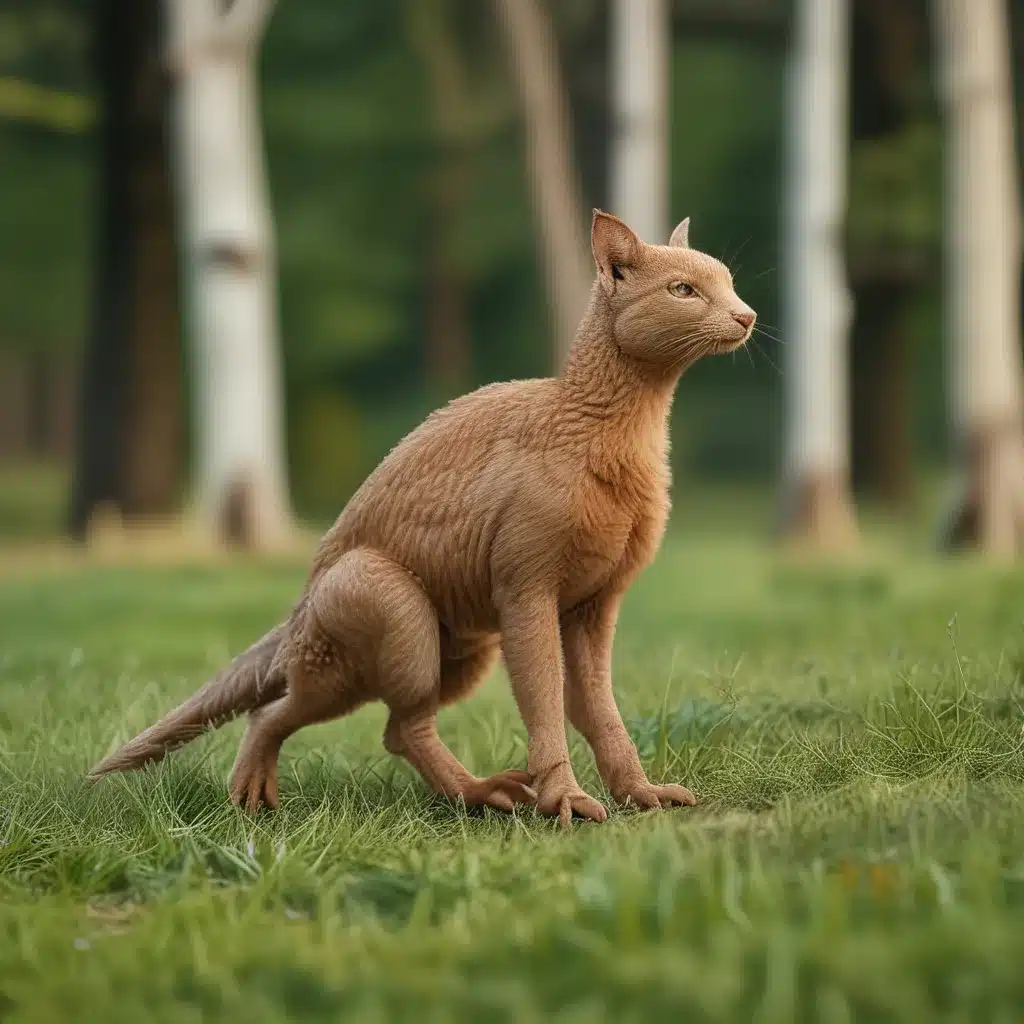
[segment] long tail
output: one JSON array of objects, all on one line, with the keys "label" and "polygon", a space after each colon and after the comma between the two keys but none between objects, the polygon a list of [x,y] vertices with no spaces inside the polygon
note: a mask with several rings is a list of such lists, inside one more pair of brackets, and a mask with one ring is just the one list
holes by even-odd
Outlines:
[{"label": "long tail", "polygon": [[274,629],[243,653],[186,701],[91,769],[88,776],[95,779],[110,773],[137,769],[150,762],[159,761],[170,751],[189,742],[206,731],[218,727],[234,716],[248,712],[283,695],[286,683],[284,673],[275,663],[275,657],[286,630],[283,625]]}]

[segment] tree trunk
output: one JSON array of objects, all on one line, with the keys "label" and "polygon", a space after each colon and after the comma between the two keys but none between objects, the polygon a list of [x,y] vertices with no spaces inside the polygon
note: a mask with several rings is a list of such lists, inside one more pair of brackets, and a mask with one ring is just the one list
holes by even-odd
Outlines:
[{"label": "tree trunk", "polygon": [[131,325],[134,288],[131,218],[132,150],[130,109],[139,51],[138,8],[115,0],[99,0],[94,16],[93,59],[101,108],[98,143],[99,165],[95,211],[93,275],[89,325],[85,345],[77,437],[69,515],[69,531],[73,538],[84,541],[92,515],[102,504],[120,504],[123,484],[122,462],[123,414],[125,403],[125,369]]},{"label": "tree trunk", "polygon": [[494,0],[519,95],[526,129],[527,161],[555,334],[555,362],[559,368],[569,348],[587,304],[592,279],[583,227],[578,169],[574,159],[567,94],[563,82],[553,28],[548,15],[538,0]]},{"label": "tree trunk", "polygon": [[470,334],[465,277],[452,252],[452,222],[458,212],[461,193],[460,184],[466,177],[461,166],[452,158],[438,168],[433,191],[434,212],[430,245],[427,254],[426,299],[427,373],[439,398],[449,398],[465,390],[470,370]]},{"label": "tree trunk", "polygon": [[460,210],[470,184],[470,149],[476,129],[475,100],[450,25],[452,14],[444,0],[408,0],[407,23],[412,44],[421,57],[430,91],[438,154],[430,178],[431,218],[426,280],[426,370],[439,401],[463,391],[470,371],[470,331],[465,275],[455,252],[455,238]]},{"label": "tree trunk", "polygon": [[275,251],[262,155],[254,63],[271,0],[236,0],[227,6],[217,0],[172,0],[172,61],[177,83],[177,158],[192,301],[192,335],[194,340],[198,450],[197,497],[201,522],[225,542],[251,548],[271,548],[285,540],[291,529],[284,458],[282,401],[277,332]]},{"label": "tree trunk", "polygon": [[28,356],[19,350],[0,348],[0,458],[20,459],[31,453],[29,421],[31,417],[28,382],[30,372]]},{"label": "tree trunk", "polygon": [[[852,380],[851,385],[853,482],[856,491],[894,508],[907,506],[913,497],[914,469],[911,408],[912,404],[911,339],[905,320],[908,309],[928,277],[928,259],[921,244],[877,236],[852,248],[849,268],[855,311],[851,340]],[[855,166],[860,146],[865,150],[897,148],[906,132],[926,115],[916,85],[925,63],[928,35],[927,0],[858,0],[853,6],[851,123]],[[848,238],[857,228],[849,226]]]},{"label": "tree trunk", "polygon": [[93,514],[107,504],[129,518],[174,512],[180,490],[183,440],[177,281],[167,145],[167,89],[161,49],[161,4],[156,0],[125,4],[101,0],[95,14],[95,65],[102,106],[92,307],[82,376],[69,528],[72,536],[84,540]]},{"label": "tree trunk", "polygon": [[857,490],[893,506],[906,505],[911,498],[913,456],[911,443],[909,338],[901,320],[908,297],[908,287],[901,281],[863,281],[859,288],[853,334],[852,386],[853,432],[853,479]]},{"label": "tree trunk", "polygon": [[184,449],[184,400],[182,382],[179,287],[169,146],[169,80],[165,60],[161,3],[151,0],[143,5],[143,53],[133,95],[133,157],[132,194],[134,238],[134,288],[131,331],[126,359],[127,389],[125,415],[123,507],[128,518],[165,515],[176,511],[181,498]]},{"label": "tree trunk", "polygon": [[947,201],[946,264],[952,388],[952,418],[966,480],[945,539],[950,544],[971,544],[996,557],[1011,558],[1020,552],[1024,522],[1024,429],[1020,340],[1020,212],[1015,160],[1012,89],[1008,61],[1008,25],[1003,0],[934,0],[943,105],[947,129]]},{"label": "tree trunk", "polygon": [[657,244],[666,243],[668,230],[668,108],[671,29],[665,0],[613,0],[611,36],[612,53],[613,131],[611,162],[611,210],[630,225],[647,242]]},{"label": "tree trunk", "polygon": [[849,491],[849,430],[847,406],[847,339],[850,316],[850,301],[845,280],[841,247],[847,153],[847,80],[849,11],[845,0],[799,0],[796,11],[795,37],[788,84],[790,150],[787,183],[787,211],[785,316],[787,321],[787,435],[784,530],[791,539],[822,551],[848,547],[856,537],[855,517]]}]

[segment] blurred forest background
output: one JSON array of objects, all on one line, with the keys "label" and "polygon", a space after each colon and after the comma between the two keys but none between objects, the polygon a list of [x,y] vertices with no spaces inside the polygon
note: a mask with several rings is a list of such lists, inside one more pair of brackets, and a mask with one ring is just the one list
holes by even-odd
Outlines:
[{"label": "blurred forest background", "polygon": [[[551,373],[553,345],[524,145],[523,118],[493,4],[469,0],[278,0],[257,55],[265,150],[276,233],[287,465],[292,506],[301,520],[328,522],[392,444],[438,403],[487,381]],[[133,396],[116,429],[137,494],[122,503],[148,514],[178,510],[189,495],[194,354],[183,335],[166,240],[175,230],[167,184],[161,61],[150,59],[159,32],[156,0],[135,0],[133,24],[112,29],[119,4],[106,0],[2,0],[0,24],[0,533],[12,539],[61,533],[72,518],[72,467],[81,454],[83,353],[97,331],[94,269],[100,254],[102,96],[120,95],[142,130],[141,185],[154,235],[138,242],[149,277],[136,313],[148,327],[145,354],[112,353],[106,373],[146,377],[109,393]],[[853,0],[851,22],[848,205],[843,243],[855,311],[850,336],[852,479],[857,495],[905,511],[950,457],[942,318],[942,132],[927,0]],[[773,334],[780,335],[785,72],[795,12],[786,0],[676,0],[670,4],[669,219],[692,216],[691,243],[731,264],[739,292]],[[674,410],[673,459],[678,481],[738,484],[773,494],[783,461],[783,348],[762,337],[750,353],[697,365],[684,382]],[[581,226],[593,205],[610,209],[610,6],[601,0],[552,0],[543,7],[551,18],[571,113],[573,153],[582,186]],[[1010,3],[1012,68],[1024,51],[1024,0]],[[104,409],[101,385],[91,407]]]}]

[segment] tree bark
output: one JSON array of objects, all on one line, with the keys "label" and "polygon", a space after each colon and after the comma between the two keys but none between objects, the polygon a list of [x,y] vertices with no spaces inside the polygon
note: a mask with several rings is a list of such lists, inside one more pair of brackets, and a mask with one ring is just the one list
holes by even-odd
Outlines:
[{"label": "tree bark", "polygon": [[909,339],[901,321],[908,297],[908,288],[900,280],[863,281],[857,289],[858,299],[854,324],[852,370],[853,482],[857,490],[893,506],[906,505],[912,497],[913,455],[911,441]]},{"label": "tree bark", "polygon": [[581,192],[573,150],[568,100],[562,77],[556,42],[550,18],[537,0],[494,0],[519,97],[526,129],[527,162],[555,335],[554,362],[559,369],[570,347],[587,303],[592,278],[583,228]]},{"label": "tree bark", "polygon": [[465,390],[470,372],[470,332],[465,275],[452,253],[451,234],[452,221],[459,209],[460,183],[465,177],[460,166],[447,164],[438,170],[433,192],[434,206],[430,247],[427,253],[426,302],[427,374],[439,397],[448,398]]},{"label": "tree bark", "polygon": [[138,58],[138,8],[112,0],[98,0],[94,15],[93,60],[101,106],[98,140],[99,162],[95,211],[93,275],[89,322],[84,352],[78,434],[74,464],[68,527],[72,538],[85,540],[91,518],[99,506],[109,503],[120,505],[123,489],[122,447],[128,341],[130,335],[134,289],[133,268],[134,253],[131,226],[132,146],[130,105]]},{"label": "tree bark", "polygon": [[217,0],[171,0],[171,63],[176,75],[177,162],[191,297],[191,333],[194,341],[198,447],[197,496],[200,519],[207,529],[225,542],[249,548],[272,548],[285,541],[292,527],[284,457],[280,359],[277,340],[276,259],[263,161],[254,66],[256,53],[272,3],[268,0],[235,0],[227,6]]},{"label": "tree bark", "polygon": [[[849,266],[855,310],[851,341],[852,357],[851,395],[853,479],[855,490],[892,507],[906,506],[913,497],[914,469],[911,409],[912,405],[911,342],[905,319],[908,308],[928,276],[928,258],[919,244],[893,247],[889,239],[877,239],[855,254]],[[855,154],[858,146],[897,146],[903,133],[924,116],[916,85],[925,60],[928,35],[927,0],[859,0],[853,5],[852,80],[851,124]]]},{"label": "tree bark", "polygon": [[1003,0],[934,0],[942,98],[947,129],[947,202],[946,265],[952,389],[952,420],[965,480],[944,539],[948,544],[970,544],[997,558],[1009,559],[1020,553],[1024,530],[1024,415],[1020,341],[1020,211],[1014,143],[1013,104],[1009,64],[1007,16]]},{"label": "tree bark", "polygon": [[847,338],[850,319],[850,300],[845,279],[841,246],[847,155],[847,80],[849,11],[845,0],[798,0],[788,88],[790,150],[787,183],[787,211],[785,316],[787,323],[787,443],[784,487],[783,530],[790,539],[820,550],[837,550],[853,544],[856,535],[855,518],[849,491],[849,435],[847,389]]},{"label": "tree bark", "polygon": [[133,93],[133,175],[132,188],[135,282],[131,332],[126,360],[127,387],[126,428],[122,450],[124,461],[123,508],[128,518],[161,516],[177,511],[181,499],[185,441],[178,264],[169,146],[169,78],[165,61],[162,4],[152,0],[143,5],[143,55]]},{"label": "tree bark", "polygon": [[411,0],[407,6],[407,20],[411,40],[422,61],[430,91],[438,154],[430,178],[431,221],[427,254],[426,295],[426,372],[439,398],[446,398],[465,390],[470,368],[470,329],[465,274],[455,251],[455,237],[460,209],[470,183],[470,148],[477,128],[472,91],[449,22],[451,13],[443,0]]},{"label": "tree bark", "polygon": [[101,505],[112,506],[128,519],[173,513],[180,495],[183,446],[177,275],[167,142],[167,92],[161,45],[162,21],[159,0],[142,0],[132,5],[100,0],[94,20],[94,61],[101,101],[93,292],[81,383],[69,526],[73,538],[85,539],[92,516]]},{"label": "tree bark", "polygon": [[667,241],[669,228],[668,189],[669,66],[671,43],[671,27],[665,0],[613,0],[611,38],[612,51],[613,135],[611,161],[611,211],[627,222],[648,243],[661,244]]}]

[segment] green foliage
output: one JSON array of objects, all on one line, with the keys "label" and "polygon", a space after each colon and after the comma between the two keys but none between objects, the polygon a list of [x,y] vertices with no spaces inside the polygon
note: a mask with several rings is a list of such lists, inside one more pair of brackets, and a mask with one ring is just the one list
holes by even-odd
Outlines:
[{"label": "green foliage", "polygon": [[[425,275],[432,239],[428,236],[439,228],[431,220],[429,182],[443,148],[435,124],[424,62],[410,38],[408,2],[392,0],[373,5],[349,5],[339,18],[338,5],[328,0],[279,7],[269,32],[263,57],[266,133],[280,235],[284,325],[290,370],[298,380],[335,373],[340,377],[373,360],[378,393],[387,393],[389,364],[418,335]],[[533,246],[530,214],[518,164],[510,107],[493,98],[493,70],[486,77],[472,51],[465,57],[470,99],[482,89],[488,107],[498,103],[499,113],[470,134],[468,188],[461,198],[453,230],[454,248],[472,294],[511,271],[523,278],[521,266]],[[451,21],[445,31],[463,35],[454,42],[468,48],[468,33],[453,17],[453,4],[437,5],[438,16]],[[492,67],[500,60],[492,38],[483,43]],[[534,357],[541,356],[542,345],[533,344]]]},{"label": "green foliage", "polygon": [[6,0],[0,12],[0,66],[3,75],[12,75],[53,89],[80,92],[87,90],[86,48],[90,7],[88,0]]},{"label": "green foliage", "polygon": [[[886,569],[820,572],[780,565],[750,547],[706,534],[693,541],[674,540],[626,601],[615,663],[620,703],[653,777],[687,781],[702,797],[698,809],[647,816],[618,811],[604,827],[575,826],[569,834],[529,814],[473,817],[431,799],[413,771],[380,750],[384,709],[370,706],[343,722],[304,731],[286,745],[282,769],[283,811],[249,819],[226,804],[225,782],[239,726],[203,739],[151,770],[88,787],[81,773],[96,757],[165,710],[287,610],[302,584],[306,566],[152,569],[72,569],[7,579],[0,588],[0,932],[0,1002],[12,1020],[609,1020],[792,1021],[1016,1019],[1024,1002],[1019,969],[1024,929],[1024,750],[1021,739],[1024,576],[995,574],[973,564],[890,563]],[[444,739],[472,770],[483,774],[523,762],[526,738],[502,676],[441,718]],[[575,737],[574,758],[582,784],[601,794],[591,757]]]},{"label": "green foliage", "polygon": [[921,120],[910,124],[899,133],[859,141],[852,147],[850,174],[851,183],[847,227],[849,257],[854,275],[882,274],[896,270],[918,277],[937,262],[941,244],[942,163],[941,126],[933,120]]},{"label": "green foliage", "polygon": [[65,496],[69,483],[66,468],[46,463],[34,462],[30,464],[15,463],[0,466],[0,536],[7,542],[17,543],[29,538],[51,540],[62,532],[64,526]]},{"label": "green foliage", "polygon": [[29,349],[77,347],[84,333],[87,313],[88,259],[91,226],[86,215],[90,198],[89,146],[83,138],[41,138],[38,129],[0,125],[0,149],[4,154],[0,169],[0,256],[5,270],[0,275],[0,346]]},{"label": "green foliage", "polygon": [[87,69],[86,65],[87,5],[81,0],[11,0],[0,12],[0,102],[0,139],[0,257],[5,271],[0,276],[0,347],[65,347],[78,344],[85,327],[90,199],[89,139],[78,133],[88,128]]},{"label": "green foliage", "polygon": [[756,335],[748,351],[728,359],[710,360],[695,368],[683,381],[675,415],[674,463],[680,468],[717,476],[770,476],[779,437],[782,348],[775,339],[781,335],[778,294],[781,254],[779,246],[780,140],[783,53],[776,49],[758,49],[726,41],[679,41],[674,53],[672,99],[672,220],[692,216],[691,244],[721,258],[732,268],[738,293],[757,310],[765,333]]},{"label": "green foliage", "polygon": [[359,450],[360,428],[358,411],[335,391],[325,390],[319,393],[308,393],[295,413],[291,436],[293,474],[295,479],[294,499],[308,514],[328,521],[336,515],[346,499],[361,483],[359,474],[362,463]]}]

